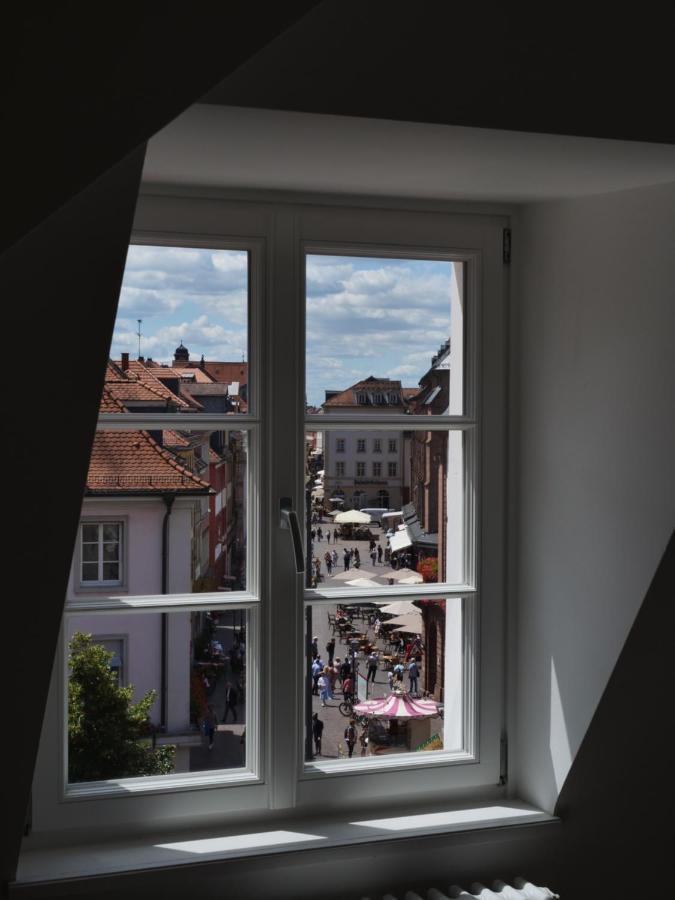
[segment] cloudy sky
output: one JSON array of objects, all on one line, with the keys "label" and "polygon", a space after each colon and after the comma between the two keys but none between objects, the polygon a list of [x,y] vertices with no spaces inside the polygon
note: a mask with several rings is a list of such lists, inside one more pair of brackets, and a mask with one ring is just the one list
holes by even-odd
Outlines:
[{"label": "cloudy sky", "polygon": [[[326,389],[343,389],[369,375],[402,379],[403,386],[415,386],[443,341],[449,337],[451,263],[416,260],[399,260],[309,255],[307,265],[307,402],[320,406]],[[129,251],[111,350],[114,359],[126,350],[133,358],[138,354],[137,319],[142,319],[141,353],[159,362],[170,362],[180,341],[190,350],[191,358],[236,361],[247,358],[247,253],[240,251],[132,246]]]}]

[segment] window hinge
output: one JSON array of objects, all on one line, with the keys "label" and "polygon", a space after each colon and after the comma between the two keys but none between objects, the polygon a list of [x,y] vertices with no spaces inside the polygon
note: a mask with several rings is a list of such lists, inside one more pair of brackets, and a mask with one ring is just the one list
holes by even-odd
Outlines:
[{"label": "window hinge", "polygon": [[508,778],[508,739],[505,733],[501,735],[500,744],[500,766],[499,785],[506,785]]},{"label": "window hinge", "polygon": [[509,265],[511,262],[511,228],[503,228],[503,261],[504,265]]}]

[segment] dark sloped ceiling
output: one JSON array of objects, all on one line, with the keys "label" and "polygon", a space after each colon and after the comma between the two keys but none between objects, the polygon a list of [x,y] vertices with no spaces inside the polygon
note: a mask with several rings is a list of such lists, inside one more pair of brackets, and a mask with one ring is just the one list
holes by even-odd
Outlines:
[{"label": "dark sloped ceiling", "polygon": [[619,139],[674,142],[675,124],[669,114],[672,77],[670,31],[664,19],[664,7],[652,11],[650,2],[622,17],[619,6],[560,4],[457,3],[420,0],[416,3],[378,0],[327,0],[242,66],[209,94],[209,102],[245,106]]}]

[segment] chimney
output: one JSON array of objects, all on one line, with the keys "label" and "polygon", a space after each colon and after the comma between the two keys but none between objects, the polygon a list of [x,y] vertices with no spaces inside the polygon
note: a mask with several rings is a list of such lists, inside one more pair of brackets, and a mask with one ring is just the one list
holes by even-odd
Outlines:
[{"label": "chimney", "polygon": [[128,371],[129,365],[129,353],[124,351],[121,355],[121,367],[122,371]]}]

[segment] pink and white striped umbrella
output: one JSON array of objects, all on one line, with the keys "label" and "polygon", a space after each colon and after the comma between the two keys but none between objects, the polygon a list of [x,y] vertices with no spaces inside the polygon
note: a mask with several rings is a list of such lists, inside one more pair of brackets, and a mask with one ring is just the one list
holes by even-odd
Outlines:
[{"label": "pink and white striped umbrella", "polygon": [[399,719],[417,719],[435,717],[439,715],[438,705],[435,701],[413,698],[405,691],[394,691],[386,697],[362,702],[353,706],[353,711],[359,715],[364,715],[376,718]]}]

